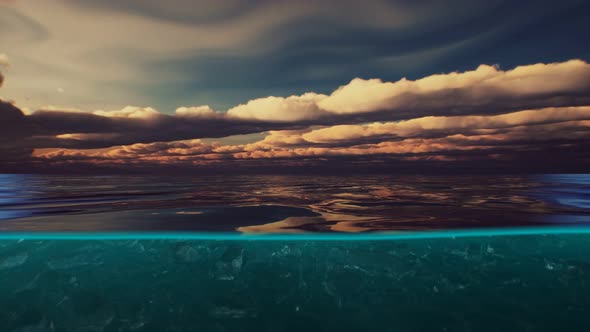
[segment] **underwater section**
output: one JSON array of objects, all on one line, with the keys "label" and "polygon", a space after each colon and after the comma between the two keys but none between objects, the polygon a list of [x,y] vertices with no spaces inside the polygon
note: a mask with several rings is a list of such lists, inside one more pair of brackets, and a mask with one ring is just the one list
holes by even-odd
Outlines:
[{"label": "underwater section", "polygon": [[354,242],[342,237],[264,237],[265,241],[245,237],[151,237],[87,238],[70,236],[68,240],[53,240],[48,236],[0,239],[0,323],[3,331],[322,331],[527,331],[590,330],[590,233],[563,232],[493,233],[442,233],[437,236],[363,238],[351,236]]}]

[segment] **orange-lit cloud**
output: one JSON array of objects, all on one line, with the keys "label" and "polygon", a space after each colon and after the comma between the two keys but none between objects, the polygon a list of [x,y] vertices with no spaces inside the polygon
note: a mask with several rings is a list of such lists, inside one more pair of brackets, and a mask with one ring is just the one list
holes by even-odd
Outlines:
[{"label": "orange-lit cloud", "polygon": [[113,148],[107,151],[61,150],[38,154],[38,158],[59,161],[84,160],[96,162],[151,162],[163,164],[186,163],[197,163],[202,161],[223,160],[311,158],[388,155],[407,160],[426,160],[451,161],[462,157],[456,153],[472,151],[489,152],[489,158],[498,158],[497,150],[500,146],[509,153],[518,154],[522,149],[542,150],[545,144],[561,143],[565,144],[590,139],[590,107],[567,107],[515,112],[501,115],[482,116],[428,117],[390,123],[376,123],[364,125],[339,125],[319,129],[272,131],[263,139],[255,143],[234,145],[225,145],[218,142],[207,143],[200,140],[135,144]]},{"label": "orange-lit cloud", "polygon": [[313,143],[327,143],[375,137],[389,136],[393,138],[422,136],[428,134],[440,133],[444,134],[465,132],[480,133],[491,132],[498,129],[514,127],[526,125],[530,126],[539,124],[575,120],[590,120],[590,106],[576,107],[547,108],[538,110],[529,110],[493,116],[432,116],[397,122],[383,123],[376,123],[361,125],[339,125],[310,131],[301,136],[305,141]]}]

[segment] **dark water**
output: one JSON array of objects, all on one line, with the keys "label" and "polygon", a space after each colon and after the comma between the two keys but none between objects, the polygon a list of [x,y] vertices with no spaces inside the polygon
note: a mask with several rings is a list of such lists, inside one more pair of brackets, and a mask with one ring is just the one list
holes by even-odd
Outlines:
[{"label": "dark water", "polygon": [[262,177],[69,177],[22,175],[0,175],[0,331],[106,332],[135,331],[590,331],[590,193],[590,175],[484,176]]},{"label": "dark water", "polygon": [[21,175],[0,175],[0,231],[178,231],[291,233],[298,232],[355,232],[401,230],[429,230],[436,229],[581,224],[590,222],[590,175],[480,176],[276,176],[146,177],[113,176],[89,177]]}]

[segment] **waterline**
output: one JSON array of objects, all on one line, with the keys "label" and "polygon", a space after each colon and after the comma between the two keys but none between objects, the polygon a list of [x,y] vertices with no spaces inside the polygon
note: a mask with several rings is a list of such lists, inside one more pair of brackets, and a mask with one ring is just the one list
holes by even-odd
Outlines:
[{"label": "waterline", "polygon": [[260,241],[371,241],[425,239],[509,236],[544,235],[579,234],[590,234],[590,225],[588,226],[572,226],[520,227],[477,229],[446,230],[426,231],[388,232],[354,233],[314,233],[292,234],[252,234],[209,232],[8,232],[0,233],[0,240],[185,240]]}]

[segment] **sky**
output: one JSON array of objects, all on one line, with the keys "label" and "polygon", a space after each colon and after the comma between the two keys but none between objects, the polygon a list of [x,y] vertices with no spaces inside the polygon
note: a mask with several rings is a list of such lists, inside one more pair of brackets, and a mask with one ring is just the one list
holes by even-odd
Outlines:
[{"label": "sky", "polygon": [[223,0],[219,1],[39,0],[0,0],[0,172],[97,172],[206,171],[352,171],[459,171],[580,172],[588,168],[590,157],[590,46],[588,39],[590,4],[585,0],[537,1],[466,0],[268,1]]}]

